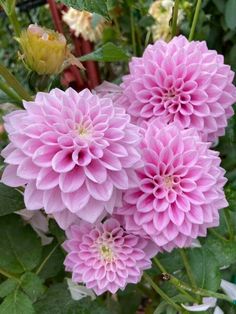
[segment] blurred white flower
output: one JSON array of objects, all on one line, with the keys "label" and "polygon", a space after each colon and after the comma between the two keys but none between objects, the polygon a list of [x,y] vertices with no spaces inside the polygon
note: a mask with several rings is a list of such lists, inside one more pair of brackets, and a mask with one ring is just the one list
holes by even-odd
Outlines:
[{"label": "blurred white flower", "polygon": [[[213,314],[224,314],[220,307],[216,306],[217,299],[212,297],[206,297],[202,299],[202,304],[198,304],[190,305],[180,304],[183,306],[182,307],[191,312],[195,312],[204,311],[210,308],[214,308],[215,307]],[[220,286],[227,296],[233,300],[236,300],[236,285],[232,283],[222,279],[221,282]]]},{"label": "blurred white flower", "polygon": [[50,244],[53,240],[53,237],[49,237],[45,235],[49,232],[48,225],[48,220],[43,214],[40,210],[35,211],[31,211],[26,209],[23,209],[19,211],[14,212],[19,215],[20,215],[25,222],[29,223],[41,239],[41,241],[42,245],[46,245]]},{"label": "blurred white flower", "polygon": [[63,12],[63,20],[70,28],[70,29],[74,31],[75,36],[77,36],[77,38],[80,34],[85,40],[90,40],[88,41],[95,42],[102,38],[102,33],[107,23],[105,19],[104,18],[97,15],[96,16],[96,21],[93,20],[94,16],[93,14],[87,11],[81,11],[71,8],[66,12]]},{"label": "blurred white flower", "polygon": [[174,5],[174,1],[172,0],[162,0],[162,7],[163,7],[167,10],[173,7]]},{"label": "blurred white flower", "polygon": [[208,310],[210,308],[214,308],[216,305],[217,299],[212,297],[206,297],[202,299],[203,304],[195,304],[191,306],[187,306],[181,303],[182,307],[191,312],[195,312],[204,311]]},{"label": "blurred white flower", "polygon": [[94,293],[91,289],[89,289],[82,285],[79,285],[73,282],[71,279],[67,278],[68,289],[69,289],[72,299],[77,301],[85,297],[86,297],[90,296],[93,301],[96,297]]},{"label": "blurred white flower", "polygon": [[191,248],[198,248],[202,247],[202,246],[199,240],[198,239],[194,239],[191,244]]},{"label": "blurred white flower", "polygon": [[[161,39],[167,41],[171,39],[170,28],[170,21],[172,16],[172,12],[174,5],[174,1],[172,0],[155,0],[151,5],[149,9],[149,14],[155,19],[155,23],[154,24],[151,28],[154,42],[155,41]],[[178,14],[178,20],[177,22],[179,23],[183,20],[184,16],[184,11],[180,8],[179,7]]]},{"label": "blurred white flower", "polygon": [[224,313],[221,309],[220,307],[216,306],[215,310],[214,310],[213,314],[224,314]]},{"label": "blurred white flower", "polygon": [[233,300],[236,300],[236,285],[232,283],[225,280],[221,280],[221,282],[220,286],[223,291]]}]

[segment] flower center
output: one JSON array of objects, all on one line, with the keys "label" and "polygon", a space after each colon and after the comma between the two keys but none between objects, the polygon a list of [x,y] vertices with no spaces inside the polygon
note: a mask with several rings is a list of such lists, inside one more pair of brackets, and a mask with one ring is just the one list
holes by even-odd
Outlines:
[{"label": "flower center", "polygon": [[165,177],[164,177],[163,181],[164,185],[167,189],[171,189],[173,185],[173,177],[171,176],[167,176]]},{"label": "flower center", "polygon": [[102,244],[99,249],[101,255],[104,260],[109,261],[113,260],[114,256],[112,249],[107,245],[103,244]]},{"label": "flower center", "polygon": [[91,132],[90,133],[89,129],[82,125],[79,125],[77,128],[77,132],[80,137],[82,138],[86,138],[90,136]]},{"label": "flower center", "polygon": [[176,94],[174,90],[170,90],[169,92],[168,90],[168,94],[167,92],[165,96],[167,98],[165,99],[170,99],[174,98]]}]

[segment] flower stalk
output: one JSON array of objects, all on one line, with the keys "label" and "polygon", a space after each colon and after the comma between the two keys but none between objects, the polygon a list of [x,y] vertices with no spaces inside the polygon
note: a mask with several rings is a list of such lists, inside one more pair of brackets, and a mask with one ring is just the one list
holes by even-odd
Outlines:
[{"label": "flower stalk", "polygon": [[175,0],[174,9],[173,8],[172,24],[172,38],[176,35],[177,31],[177,26],[178,14],[179,4],[179,0]]},{"label": "flower stalk", "polygon": [[22,85],[19,82],[15,77],[6,67],[1,64],[0,65],[0,75],[6,82],[20,97],[20,98],[28,101],[32,100],[32,98]]},{"label": "flower stalk", "polygon": [[131,33],[132,41],[133,53],[136,57],[137,54],[136,45],[135,30],[134,19],[133,13],[130,7],[130,19]]},{"label": "flower stalk", "polygon": [[169,281],[175,285],[177,288],[177,286],[185,290],[186,291],[193,293],[200,296],[207,297],[213,297],[219,299],[224,300],[228,302],[233,303],[233,299],[232,301],[227,295],[215,292],[200,288],[194,288],[189,286],[178,279],[172,275],[169,275],[170,277]]},{"label": "flower stalk", "polygon": [[[199,301],[183,289],[181,287],[177,286],[175,286],[180,293],[181,293],[187,297],[190,301],[195,303]],[[162,265],[156,257],[154,257],[153,260],[156,265],[160,270],[163,274],[167,274],[167,272],[163,265]],[[174,283],[172,282],[171,282],[172,284]]]},{"label": "flower stalk", "polygon": [[21,107],[22,107],[21,104],[22,99],[10,88],[9,87],[4,81],[0,80],[0,90],[1,90],[13,100]]},{"label": "flower stalk", "polygon": [[[160,262],[155,256],[154,259],[153,257],[154,262],[163,273],[162,272],[162,277],[166,279],[164,280],[167,281],[174,285],[179,291],[183,290],[196,295],[204,297],[212,297],[227,301],[227,302],[234,303],[227,295],[220,293],[215,292],[200,288],[196,287],[192,287],[183,282],[171,274],[168,273]],[[164,270],[165,272],[162,271]]]},{"label": "flower stalk", "polygon": [[0,5],[3,9],[5,12],[5,13],[9,19],[10,22],[13,28],[13,30],[16,36],[19,36],[20,34],[20,25],[17,17],[16,10],[16,0],[0,0]]},{"label": "flower stalk", "polygon": [[194,37],[196,27],[200,11],[202,2],[202,0],[197,0],[196,8],[195,11],[192,24],[189,36],[189,40],[192,41]]},{"label": "flower stalk", "polygon": [[16,14],[15,7],[13,7],[10,14],[8,16],[10,22],[13,28],[14,32],[17,37],[20,35],[20,25]]},{"label": "flower stalk", "polygon": [[145,279],[159,295],[169,304],[179,312],[181,313],[185,313],[185,311],[178,305],[162,290],[152,279],[147,273],[143,273],[145,274],[143,275]]}]

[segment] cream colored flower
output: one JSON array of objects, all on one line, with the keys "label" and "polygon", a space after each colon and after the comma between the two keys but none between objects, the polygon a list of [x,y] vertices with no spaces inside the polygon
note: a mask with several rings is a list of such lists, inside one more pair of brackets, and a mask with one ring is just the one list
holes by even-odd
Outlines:
[{"label": "cream colored flower", "polygon": [[[157,0],[152,3],[152,4],[149,9],[149,14],[155,19],[155,23],[151,28],[154,42],[155,41],[161,39],[168,41],[171,39],[170,22],[172,16],[172,12],[174,5],[174,1],[172,0]],[[180,23],[184,17],[184,13],[182,9],[179,9],[178,13],[178,23]]]},{"label": "cream colored flower", "polygon": [[83,68],[82,64],[71,54],[67,45],[66,38],[61,34],[52,30],[47,29],[34,24],[30,24],[27,30],[22,31],[20,36],[17,40],[21,47],[22,53],[21,58],[28,68],[36,72],[40,75],[44,75],[57,74],[61,72],[64,68],[71,64],[74,64],[81,68]]},{"label": "cream colored flower", "polygon": [[101,17],[99,21],[96,24],[96,26],[93,25],[93,14],[89,12],[85,11],[81,11],[71,8],[70,7],[68,11],[63,13],[63,20],[70,28],[70,29],[74,31],[75,36],[77,36],[81,35],[85,40],[90,40],[88,41],[95,42],[102,38],[102,33],[106,25],[106,21],[105,19]]}]

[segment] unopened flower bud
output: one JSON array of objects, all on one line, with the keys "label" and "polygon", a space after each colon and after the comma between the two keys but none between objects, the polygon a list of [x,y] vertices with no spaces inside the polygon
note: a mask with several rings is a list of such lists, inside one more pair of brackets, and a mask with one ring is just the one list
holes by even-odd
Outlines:
[{"label": "unopened flower bud", "polygon": [[31,24],[28,29],[23,31],[18,39],[17,39],[21,46],[22,52],[23,52],[22,59],[28,68],[36,72],[40,75],[44,75],[57,74],[61,72],[65,67],[71,64],[76,64],[78,67],[83,68],[82,64],[71,54],[67,45],[66,39],[63,34],[41,27],[37,25]]}]

